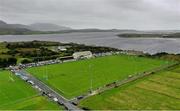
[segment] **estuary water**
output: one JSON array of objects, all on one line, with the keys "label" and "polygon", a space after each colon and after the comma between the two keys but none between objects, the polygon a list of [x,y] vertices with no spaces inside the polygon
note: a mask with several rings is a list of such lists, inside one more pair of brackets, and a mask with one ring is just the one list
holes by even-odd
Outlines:
[{"label": "estuary water", "polygon": [[0,35],[0,42],[7,41],[7,42],[22,41],[42,40],[43,41],[55,41],[67,43],[71,42],[84,44],[89,45],[105,46],[122,49],[128,50],[132,50],[143,51],[147,53],[154,54],[154,53],[163,52],[171,53],[180,54],[180,38],[121,38],[115,35],[120,34],[116,32],[81,32],[83,33],[77,32],[79,33],[75,32],[73,33],[55,34],[35,35]]}]

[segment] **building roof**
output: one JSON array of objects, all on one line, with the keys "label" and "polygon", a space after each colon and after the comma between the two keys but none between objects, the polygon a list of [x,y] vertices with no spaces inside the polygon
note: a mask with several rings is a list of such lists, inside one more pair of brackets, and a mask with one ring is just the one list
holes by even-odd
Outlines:
[{"label": "building roof", "polygon": [[92,55],[91,51],[84,51],[82,52],[77,52],[73,53],[73,57],[75,55]]}]

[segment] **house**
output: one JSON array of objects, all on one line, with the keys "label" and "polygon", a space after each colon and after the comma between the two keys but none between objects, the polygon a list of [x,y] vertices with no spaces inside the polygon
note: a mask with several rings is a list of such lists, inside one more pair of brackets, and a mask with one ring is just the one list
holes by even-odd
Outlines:
[{"label": "house", "polygon": [[58,50],[61,51],[66,51],[67,49],[67,47],[63,46],[58,46]]},{"label": "house", "polygon": [[73,53],[73,58],[76,59],[90,58],[94,57],[93,56],[92,52],[90,51],[85,51],[81,52],[77,52]]}]

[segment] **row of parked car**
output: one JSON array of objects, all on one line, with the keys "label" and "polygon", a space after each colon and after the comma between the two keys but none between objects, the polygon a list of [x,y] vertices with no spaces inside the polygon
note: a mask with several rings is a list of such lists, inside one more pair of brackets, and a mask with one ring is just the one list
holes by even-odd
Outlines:
[{"label": "row of parked car", "polygon": [[108,52],[104,53],[99,53],[93,54],[95,58],[96,57],[107,56],[115,54],[115,52]]},{"label": "row of parked car", "polygon": [[[46,65],[55,64],[67,62],[77,61],[77,59],[72,59],[62,60],[64,61],[57,59],[53,60],[41,61],[34,63],[36,62],[32,63],[24,64],[20,64],[16,67],[20,68],[24,68],[35,67]],[[93,54],[94,57],[98,57],[107,56],[115,54],[119,54],[122,52],[107,52],[105,53],[97,53]],[[13,66],[8,67],[10,68]]]},{"label": "row of parked car", "polygon": [[42,91],[42,95],[45,95],[52,99],[53,101],[59,103],[57,104],[63,105],[63,103],[58,101],[58,98],[57,98],[50,93],[48,93],[44,91],[36,84],[35,83],[34,81],[30,79],[27,75],[20,72],[19,73],[20,69],[21,68],[13,67],[11,65],[11,72],[12,72],[17,76],[19,77],[26,82],[32,85],[32,87],[40,91],[41,93]]},{"label": "row of parked car", "polygon": [[62,63],[62,61],[57,59],[55,60],[42,61],[34,63],[22,64],[17,65],[21,68],[35,67],[46,65],[54,64],[61,63]]}]

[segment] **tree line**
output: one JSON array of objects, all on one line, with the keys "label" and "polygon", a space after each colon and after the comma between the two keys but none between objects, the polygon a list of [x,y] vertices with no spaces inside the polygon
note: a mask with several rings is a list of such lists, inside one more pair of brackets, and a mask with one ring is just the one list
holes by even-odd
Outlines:
[{"label": "tree line", "polygon": [[0,58],[0,68],[7,67],[10,65],[15,65],[17,63],[17,59],[13,57],[8,57],[10,58]]}]

